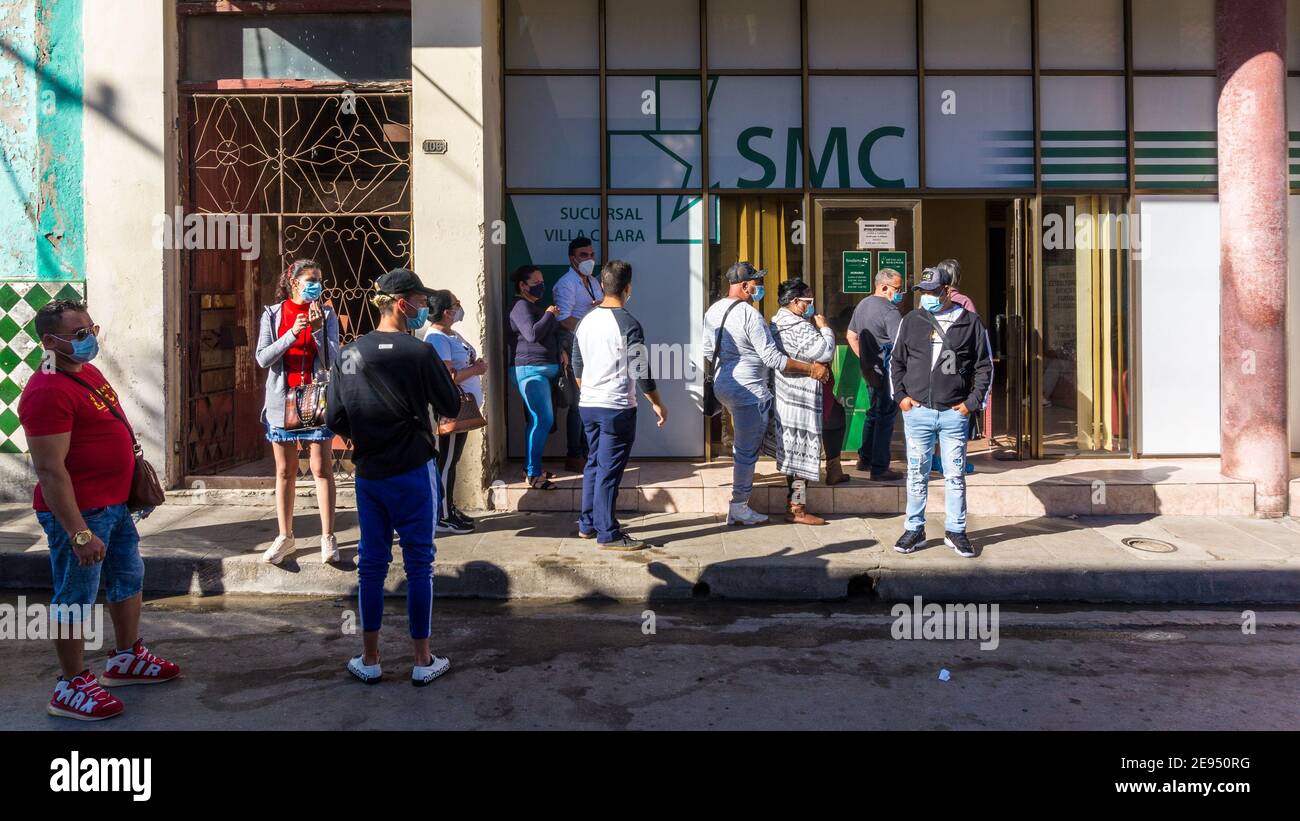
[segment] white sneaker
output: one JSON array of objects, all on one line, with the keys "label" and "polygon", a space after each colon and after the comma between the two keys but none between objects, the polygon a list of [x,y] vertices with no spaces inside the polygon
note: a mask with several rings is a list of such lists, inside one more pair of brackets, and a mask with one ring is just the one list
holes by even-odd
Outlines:
[{"label": "white sneaker", "polygon": [[295,540],[293,536],[276,536],[275,540],[272,544],[262,555],[262,561],[275,565],[279,564],[294,550]]},{"label": "white sneaker", "polygon": [[368,665],[364,663],[362,654],[352,658],[347,665],[347,670],[356,677],[366,684],[374,684],[379,682],[382,676],[382,669],[379,663]]},{"label": "white sneaker", "polygon": [[727,525],[755,525],[768,521],[768,516],[753,510],[745,503],[730,503],[727,519]]},{"label": "white sneaker", "polygon": [[336,538],[334,534],[326,534],[321,536],[320,552],[322,563],[328,564],[332,563],[339,562],[341,557]]},{"label": "white sneaker", "polygon": [[431,655],[431,663],[426,666],[414,665],[412,671],[412,685],[419,687],[425,686],[450,669],[450,662],[448,658]]}]

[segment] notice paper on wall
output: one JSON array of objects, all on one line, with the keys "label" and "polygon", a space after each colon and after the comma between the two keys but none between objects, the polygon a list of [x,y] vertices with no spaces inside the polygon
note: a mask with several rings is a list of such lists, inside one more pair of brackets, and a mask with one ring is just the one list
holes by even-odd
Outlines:
[{"label": "notice paper on wall", "polygon": [[895,248],[895,235],[896,219],[884,220],[866,220],[859,217],[856,221],[858,226],[858,250],[880,249],[885,250],[891,250]]}]

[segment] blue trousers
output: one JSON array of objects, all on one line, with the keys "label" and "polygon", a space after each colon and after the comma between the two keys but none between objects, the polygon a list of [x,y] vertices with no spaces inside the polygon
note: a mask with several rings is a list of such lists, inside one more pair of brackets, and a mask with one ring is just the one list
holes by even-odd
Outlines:
[{"label": "blue trousers", "polygon": [[962,532],[966,530],[965,466],[967,439],[967,417],[952,409],[939,410],[920,406],[903,413],[907,450],[907,482],[906,529],[913,530],[924,527],[931,457],[937,439],[940,448],[945,482],[945,531]]},{"label": "blue trousers", "polygon": [[395,530],[402,550],[406,578],[409,628],[412,640],[428,638],[430,633],[432,598],[432,570],[435,554],[434,527],[441,494],[439,474],[435,460],[405,473],[378,480],[356,477],[355,484],[360,532],[358,552],[358,595],[362,629],[367,632],[381,630],[385,582],[392,557],[393,534]]},{"label": "blue trousers", "polygon": [[759,457],[774,401],[771,397],[758,402],[732,404],[729,397],[719,397],[732,416],[733,432],[733,477],[731,502],[735,504],[748,503],[752,490],[755,467]]},{"label": "blue trousers", "polygon": [[583,475],[581,511],[578,528],[585,533],[595,531],[598,543],[608,543],[616,540],[623,534],[616,516],[616,503],[619,486],[635,439],[636,429],[636,408],[616,409],[589,407],[580,407],[588,445],[588,456]]},{"label": "blue trousers", "polygon": [[526,475],[532,477],[541,475],[544,452],[554,418],[554,409],[552,403],[552,385],[559,376],[559,364],[514,366],[512,372],[529,416],[529,424],[526,437]]},{"label": "blue trousers", "polygon": [[891,396],[887,384],[879,388],[868,388],[869,407],[865,418],[861,444],[858,453],[860,459],[868,463],[871,474],[880,474],[889,468],[890,460],[890,449],[898,408]]}]

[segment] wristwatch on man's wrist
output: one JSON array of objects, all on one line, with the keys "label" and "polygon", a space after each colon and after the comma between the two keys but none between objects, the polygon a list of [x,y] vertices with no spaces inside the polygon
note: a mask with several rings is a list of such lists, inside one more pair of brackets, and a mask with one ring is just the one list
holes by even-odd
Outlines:
[{"label": "wristwatch on man's wrist", "polygon": [[72,540],[73,544],[78,547],[85,547],[94,537],[92,531],[88,528],[79,531],[72,535]]}]

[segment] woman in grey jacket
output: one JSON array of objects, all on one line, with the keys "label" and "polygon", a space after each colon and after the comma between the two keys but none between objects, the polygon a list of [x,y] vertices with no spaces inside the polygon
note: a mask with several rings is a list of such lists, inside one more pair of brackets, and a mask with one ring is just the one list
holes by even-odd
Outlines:
[{"label": "woman in grey jacket", "polygon": [[333,529],[336,490],[332,467],[332,433],[327,427],[285,430],[286,397],[292,388],[324,379],[339,354],[339,319],[332,308],[322,302],[322,269],[314,260],[300,259],[291,264],[279,280],[280,303],[267,306],[262,313],[256,355],[257,365],[268,370],[262,419],[275,456],[278,536],[262,557],[267,562],[278,565],[294,548],[293,519],[299,448],[306,443],[316,487],[322,530],[320,549],[323,563],[340,559]]}]

